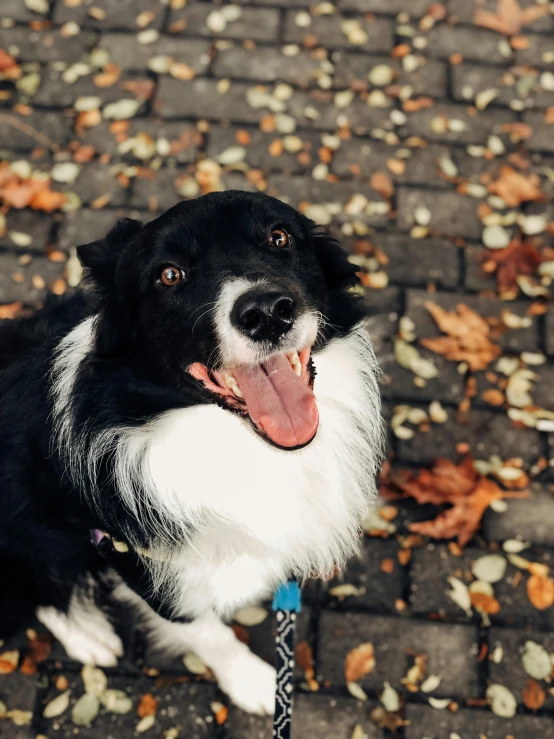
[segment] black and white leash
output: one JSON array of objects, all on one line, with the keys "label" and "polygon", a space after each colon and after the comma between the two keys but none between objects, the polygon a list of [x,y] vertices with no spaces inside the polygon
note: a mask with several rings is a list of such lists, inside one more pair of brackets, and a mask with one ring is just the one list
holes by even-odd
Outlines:
[{"label": "black and white leash", "polygon": [[296,614],[300,612],[301,604],[300,587],[296,580],[292,579],[280,586],[275,595],[272,607],[277,619],[276,654],[276,670],[277,674],[276,697],[273,731],[273,739],[290,739],[291,732],[294,656],[294,637]]}]

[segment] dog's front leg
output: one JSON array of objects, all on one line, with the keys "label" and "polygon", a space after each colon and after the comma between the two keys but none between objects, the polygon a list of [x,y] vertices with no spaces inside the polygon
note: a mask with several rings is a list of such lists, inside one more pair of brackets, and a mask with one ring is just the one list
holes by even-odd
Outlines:
[{"label": "dog's front leg", "polygon": [[226,625],[211,611],[187,623],[171,622],[159,615],[137,594],[125,584],[119,584],[112,593],[117,600],[128,604],[138,611],[142,626],[152,647],[172,656],[182,656],[187,652],[193,652],[212,670],[222,691],[226,693],[237,706],[250,713],[263,714],[273,714],[275,705],[276,674],[274,668],[252,653],[248,647],[237,639],[232,629]]}]

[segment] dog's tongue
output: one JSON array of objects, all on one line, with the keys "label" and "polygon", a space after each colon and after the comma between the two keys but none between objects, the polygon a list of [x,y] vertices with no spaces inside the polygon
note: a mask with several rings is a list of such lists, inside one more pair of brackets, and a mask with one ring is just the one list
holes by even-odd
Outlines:
[{"label": "dog's tongue", "polygon": [[297,376],[285,355],[277,355],[260,366],[235,368],[233,372],[237,380],[250,416],[255,425],[276,444],[282,447],[293,448],[307,444],[315,436],[319,421],[318,409],[315,397],[311,389],[302,378]]}]

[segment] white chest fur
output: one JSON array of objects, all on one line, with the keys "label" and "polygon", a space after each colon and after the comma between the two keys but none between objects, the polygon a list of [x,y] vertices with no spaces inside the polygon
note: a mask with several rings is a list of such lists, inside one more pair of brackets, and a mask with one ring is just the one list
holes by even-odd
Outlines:
[{"label": "white chest fur", "polygon": [[[300,576],[328,572],[356,550],[359,524],[376,492],[375,475],[382,456],[382,435],[376,361],[365,329],[361,324],[347,337],[336,339],[314,357],[317,374],[314,388],[320,415],[319,431],[311,444],[298,451],[283,451],[270,446],[253,431],[248,422],[214,405],[171,411],[140,428],[119,429],[118,442],[113,450],[115,474],[123,501],[144,525],[154,527],[161,536],[172,529],[187,546],[173,549],[172,565],[145,559],[158,583],[170,586],[175,607],[196,616],[211,607],[225,616],[240,605],[268,594],[278,582],[294,572]],[[103,434],[101,439],[93,440],[88,458],[89,475],[94,471],[94,461],[115,436]],[[156,520],[144,520],[144,510],[156,511]],[[196,532],[190,537],[190,523]],[[140,499],[147,505],[137,508]]]}]

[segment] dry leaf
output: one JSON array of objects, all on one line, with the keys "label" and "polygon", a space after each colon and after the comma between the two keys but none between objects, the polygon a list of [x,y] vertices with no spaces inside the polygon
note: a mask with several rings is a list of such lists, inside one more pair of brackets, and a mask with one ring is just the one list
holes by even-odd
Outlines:
[{"label": "dry leaf", "polygon": [[23,302],[15,302],[8,304],[0,305],[0,319],[13,319],[17,317],[20,312],[23,308]]},{"label": "dry leaf", "polygon": [[527,583],[527,594],[530,601],[538,610],[545,610],[554,604],[554,580],[544,575],[532,574]]},{"label": "dry leaf", "polygon": [[370,186],[385,199],[389,200],[394,191],[394,187],[390,178],[384,172],[375,172],[370,179]]},{"label": "dry leaf", "polygon": [[471,603],[474,608],[479,609],[490,615],[494,615],[498,614],[501,608],[500,603],[492,596],[482,593],[470,591],[470,595]]},{"label": "dry leaf", "polygon": [[138,715],[141,719],[146,716],[154,715],[157,709],[158,705],[158,701],[149,693],[148,693],[141,696],[137,710]]},{"label": "dry leaf", "polygon": [[452,311],[448,312],[430,301],[426,301],[425,306],[432,316],[440,329],[448,335],[435,338],[424,338],[420,340],[421,345],[453,361],[462,362],[467,362],[472,371],[476,371],[486,369],[490,363],[501,355],[501,348],[490,340],[491,329],[487,322],[480,316],[462,303],[458,304],[456,308],[457,312]]},{"label": "dry leaf", "polygon": [[0,674],[8,674],[14,671],[17,667],[19,660],[20,654],[18,650],[11,650],[0,654]]},{"label": "dry leaf", "polygon": [[507,247],[486,252],[482,266],[484,271],[488,274],[495,272],[499,290],[503,292],[518,291],[517,276],[534,274],[543,260],[542,256],[534,246],[515,238]]},{"label": "dry leaf", "polygon": [[496,483],[479,474],[475,469],[473,459],[468,456],[458,465],[447,459],[438,459],[430,470],[423,469],[416,473],[411,471],[394,471],[381,481],[380,495],[390,499],[401,497],[411,497],[422,504],[430,503],[436,505],[451,504],[451,508],[439,514],[434,520],[410,524],[410,531],[436,538],[456,538],[460,546],[465,546],[479,527],[482,516],[492,501],[501,499],[507,495]]},{"label": "dry leaf", "polygon": [[506,165],[501,168],[500,175],[498,179],[489,183],[488,187],[488,191],[501,197],[509,207],[516,207],[525,202],[538,201],[542,201],[546,199],[544,194],[541,189],[539,176],[534,173],[525,175]]},{"label": "dry leaf", "polygon": [[304,672],[305,677],[310,689],[314,692],[319,690],[319,685],[315,679],[315,675],[313,663],[313,652],[307,641],[301,641],[295,647],[295,654],[296,662]]},{"label": "dry leaf", "polygon": [[521,30],[522,26],[527,25],[542,17],[550,12],[548,5],[539,6],[535,5],[522,10],[517,1],[518,0],[498,0],[496,12],[492,13],[479,8],[474,12],[474,24],[490,29],[507,36],[512,36],[516,34]]},{"label": "dry leaf", "polygon": [[528,679],[526,688],[523,691],[523,701],[526,707],[530,710],[536,711],[542,707],[545,701],[546,697],[545,691],[542,688],[534,679]]},{"label": "dry leaf", "polygon": [[374,648],[372,643],[367,642],[359,645],[348,653],[345,660],[345,678],[347,683],[355,682],[371,672],[375,666]]},{"label": "dry leaf", "polygon": [[29,675],[36,674],[39,664],[47,659],[51,651],[51,637],[47,634],[39,634],[30,639],[28,643],[28,651],[24,658],[20,669],[22,673]]}]

